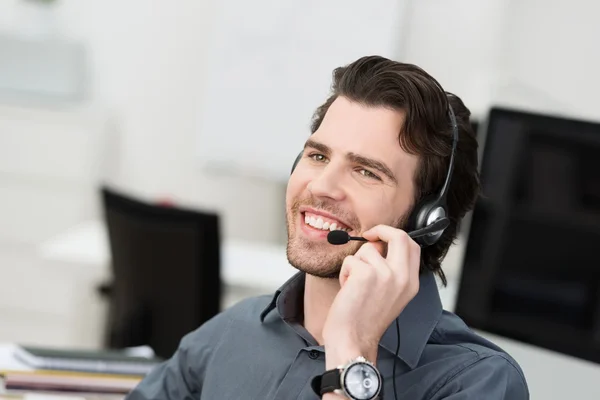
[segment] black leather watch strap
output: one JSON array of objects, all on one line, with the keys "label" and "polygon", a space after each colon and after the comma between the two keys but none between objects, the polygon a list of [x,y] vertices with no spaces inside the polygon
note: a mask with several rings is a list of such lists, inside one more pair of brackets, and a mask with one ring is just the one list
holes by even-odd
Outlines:
[{"label": "black leather watch strap", "polygon": [[320,391],[321,385],[322,375],[318,375],[314,377],[311,382],[311,387],[314,393],[321,397],[321,395]]},{"label": "black leather watch strap", "polygon": [[320,394],[328,393],[332,392],[337,389],[341,389],[340,382],[340,372],[337,368],[332,370],[326,371],[322,376],[320,391]]},{"label": "black leather watch strap", "polygon": [[340,384],[340,372],[337,368],[326,372],[321,375],[318,375],[313,378],[311,382],[311,387],[315,393],[321,397],[323,394],[332,392],[337,389],[341,389]]}]

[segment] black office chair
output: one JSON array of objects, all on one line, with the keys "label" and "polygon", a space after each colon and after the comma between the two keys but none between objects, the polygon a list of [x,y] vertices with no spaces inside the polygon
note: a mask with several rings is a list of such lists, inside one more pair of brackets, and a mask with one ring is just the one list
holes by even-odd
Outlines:
[{"label": "black office chair", "polygon": [[202,324],[220,311],[221,294],[220,263],[221,265],[219,215],[144,203],[119,193],[103,186],[101,192],[112,257],[113,280],[99,290],[110,299],[106,345],[110,348],[121,348],[144,345],[150,346],[159,357],[168,358],[174,353],[182,337]]}]

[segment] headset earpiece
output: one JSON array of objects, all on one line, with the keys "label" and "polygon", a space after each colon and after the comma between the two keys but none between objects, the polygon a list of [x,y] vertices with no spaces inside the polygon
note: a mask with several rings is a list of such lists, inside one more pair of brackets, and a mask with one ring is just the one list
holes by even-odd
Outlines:
[{"label": "headset earpiece", "polygon": [[[443,218],[447,218],[447,213],[445,205],[439,202],[437,196],[428,196],[418,204],[412,217],[412,222],[410,225],[410,230],[415,231],[426,227],[438,220]],[[437,242],[445,230],[441,230],[421,237],[414,238],[415,241],[423,247],[432,245]]]},{"label": "headset earpiece", "polygon": [[[448,218],[447,201],[447,196],[454,167],[454,160],[458,138],[458,128],[456,118],[452,108],[448,103],[448,113],[451,124],[453,137],[453,141],[448,170],[444,183],[439,193],[435,195],[428,196],[421,200],[414,209],[409,221],[409,227],[411,231],[425,228],[441,218]],[[441,237],[445,229],[444,229],[413,239],[423,247],[435,244]]]}]

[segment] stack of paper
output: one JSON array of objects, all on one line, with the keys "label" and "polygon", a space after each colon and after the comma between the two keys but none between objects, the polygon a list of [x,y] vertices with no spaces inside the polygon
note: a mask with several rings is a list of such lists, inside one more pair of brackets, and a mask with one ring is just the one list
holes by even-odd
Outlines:
[{"label": "stack of paper", "polygon": [[37,369],[62,370],[114,374],[141,375],[146,375],[162,360],[158,358],[152,358],[132,356],[123,351],[94,351],[68,350],[45,348],[41,348],[29,346],[17,346],[14,356],[28,366]]},{"label": "stack of paper", "polygon": [[134,355],[127,351],[104,350],[96,351],[68,350],[22,346],[16,346],[13,352],[14,358],[33,370],[18,369],[0,370],[0,400],[107,400],[121,400],[162,360],[154,357],[154,354]]}]

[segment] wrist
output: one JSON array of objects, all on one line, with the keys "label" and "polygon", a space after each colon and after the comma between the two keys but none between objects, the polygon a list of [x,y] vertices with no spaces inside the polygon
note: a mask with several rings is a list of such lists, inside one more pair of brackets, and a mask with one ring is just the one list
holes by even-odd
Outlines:
[{"label": "wrist", "polygon": [[356,341],[338,341],[330,344],[324,343],[326,364],[325,367],[327,371],[337,367],[345,365],[358,357],[363,357],[373,364],[375,365],[377,360],[378,348],[377,344],[362,343],[362,345]]}]

